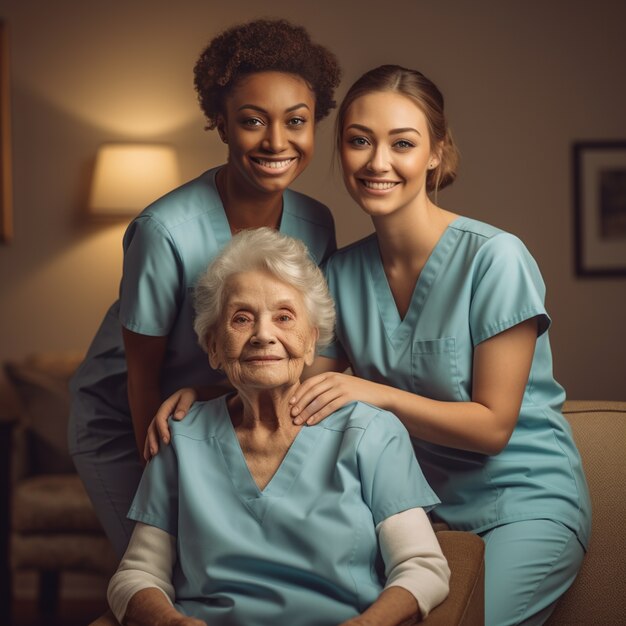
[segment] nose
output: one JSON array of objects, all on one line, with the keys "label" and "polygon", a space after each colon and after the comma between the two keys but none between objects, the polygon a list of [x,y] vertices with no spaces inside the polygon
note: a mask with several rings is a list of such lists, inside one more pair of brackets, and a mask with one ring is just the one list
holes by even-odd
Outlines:
[{"label": "nose", "polygon": [[390,168],[388,151],[386,146],[382,144],[377,144],[372,150],[367,166],[370,171],[375,172],[387,172]]},{"label": "nose", "polygon": [[270,320],[262,317],[256,321],[250,341],[254,345],[266,345],[275,343],[275,336],[272,329],[272,325]]},{"label": "nose", "polygon": [[282,124],[278,123],[268,125],[266,134],[263,141],[263,148],[269,152],[275,153],[279,153],[287,149],[288,145],[286,130]]}]

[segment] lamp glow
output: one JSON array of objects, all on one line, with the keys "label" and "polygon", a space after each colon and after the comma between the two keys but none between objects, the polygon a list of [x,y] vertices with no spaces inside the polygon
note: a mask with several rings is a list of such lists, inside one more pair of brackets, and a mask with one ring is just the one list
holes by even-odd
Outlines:
[{"label": "lamp glow", "polygon": [[176,154],[170,146],[151,144],[104,144],[98,149],[89,203],[90,215],[113,217],[125,217],[135,215],[153,201],[179,185],[180,179]]}]

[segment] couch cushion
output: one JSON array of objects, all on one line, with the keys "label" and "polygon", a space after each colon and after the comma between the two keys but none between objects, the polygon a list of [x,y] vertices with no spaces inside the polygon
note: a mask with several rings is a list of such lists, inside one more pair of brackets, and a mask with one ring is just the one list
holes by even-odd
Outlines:
[{"label": "couch cushion", "polygon": [[19,482],[14,488],[12,504],[12,526],[15,533],[51,533],[60,532],[71,533],[75,531],[84,532],[97,532],[102,533],[102,529],[79,477],[75,474],[49,475],[32,477]]},{"label": "couch cushion", "polygon": [[22,361],[10,361],[5,364],[5,372],[17,395],[21,410],[20,430],[25,433],[27,450],[30,466],[27,473],[34,474],[75,472],[74,467],[68,452],[67,441],[67,428],[69,413],[69,400],[68,381],[80,361],[81,356],[72,353],[65,355],[51,355],[43,354],[30,357]]}]

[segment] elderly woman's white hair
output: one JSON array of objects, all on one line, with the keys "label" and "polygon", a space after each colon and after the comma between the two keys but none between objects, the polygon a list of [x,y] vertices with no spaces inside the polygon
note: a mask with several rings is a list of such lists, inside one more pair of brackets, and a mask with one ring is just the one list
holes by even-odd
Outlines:
[{"label": "elderly woman's white hair", "polygon": [[264,228],[245,230],[235,235],[212,262],[196,283],[194,303],[196,313],[194,327],[200,345],[206,352],[208,335],[219,320],[225,297],[224,290],[230,277],[247,271],[264,270],[298,290],[302,295],[311,324],[318,330],[317,348],[324,347],[332,341],[335,321],[335,308],[322,272],[312,260],[305,245],[300,241],[269,228]]}]

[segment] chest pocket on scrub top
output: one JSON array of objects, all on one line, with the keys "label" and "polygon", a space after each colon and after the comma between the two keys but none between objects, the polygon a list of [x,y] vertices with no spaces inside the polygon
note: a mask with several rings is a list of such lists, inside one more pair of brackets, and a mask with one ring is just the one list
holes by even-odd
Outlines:
[{"label": "chest pocket on scrub top", "polygon": [[463,401],[463,395],[460,389],[456,350],[454,337],[445,337],[437,339],[414,341],[412,348],[411,360],[413,384],[415,393],[433,399],[443,401]]}]

